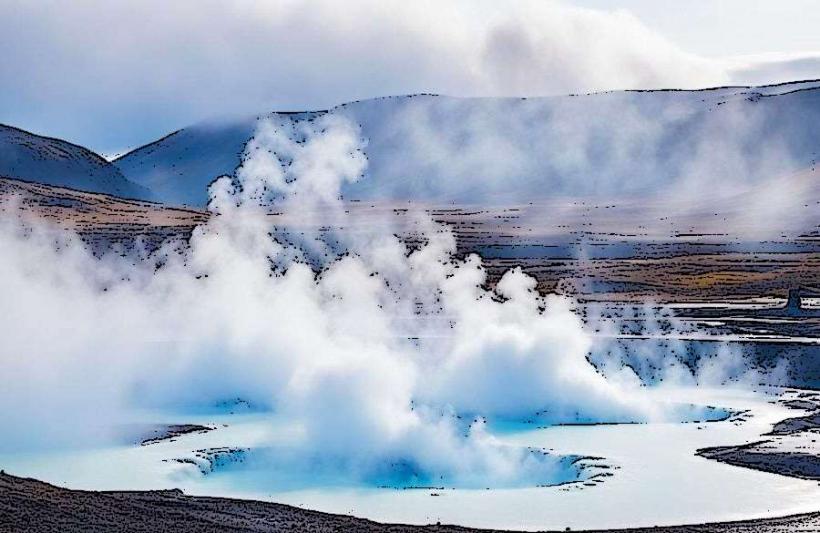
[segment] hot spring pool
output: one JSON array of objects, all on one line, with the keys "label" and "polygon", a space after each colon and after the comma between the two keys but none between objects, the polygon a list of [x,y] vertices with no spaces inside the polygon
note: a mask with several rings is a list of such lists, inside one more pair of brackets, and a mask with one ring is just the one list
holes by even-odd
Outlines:
[{"label": "hot spring pool", "polygon": [[[239,497],[274,501],[334,513],[345,513],[381,521],[421,524],[440,522],[469,526],[514,529],[582,529],[651,526],[764,517],[817,510],[820,494],[819,483],[731,466],[693,455],[698,448],[756,441],[775,422],[795,414],[769,396],[736,390],[688,388],[682,391],[663,391],[664,396],[702,405],[717,405],[735,412],[745,411],[742,421],[735,417],[719,422],[537,427],[505,430],[493,436],[506,443],[548,449],[551,454],[593,456],[608,474],[599,481],[576,482],[554,486],[493,489],[405,489],[352,486],[326,486],[320,474],[308,479],[290,480],[285,490],[265,481],[271,473],[243,467],[218,468],[204,476],[196,462],[196,450],[221,448],[230,462],[232,450],[295,438],[295,430],[283,422],[270,422],[270,416],[258,413],[186,416],[185,422],[217,425],[216,431],[185,435],[147,446],[127,445],[0,455],[0,465],[12,474],[33,477],[72,488],[113,490],[181,487],[188,494]],[[142,413],[142,417],[165,422],[158,413]]]}]

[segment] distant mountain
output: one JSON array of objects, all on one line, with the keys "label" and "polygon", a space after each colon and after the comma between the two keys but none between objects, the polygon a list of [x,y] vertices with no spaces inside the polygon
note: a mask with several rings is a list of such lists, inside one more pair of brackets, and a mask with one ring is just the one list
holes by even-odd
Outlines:
[{"label": "distant mountain", "polygon": [[207,186],[214,178],[227,173],[232,173],[238,165],[246,142],[252,137],[257,119],[251,118],[228,123],[212,124],[200,124],[174,132],[159,140],[130,152],[114,160],[114,164],[131,180],[150,190],[157,200],[172,204],[195,206],[204,206],[207,200]]},{"label": "distant mountain", "polygon": [[86,191],[110,194],[130,198],[147,198],[151,196],[148,190],[126,179],[119,169],[95,153],[85,148],[60,140],[41,136],[16,128],[0,124],[0,177],[6,177]]},{"label": "distant mountain", "polygon": [[220,175],[234,171],[259,119],[302,121],[326,112],[347,116],[362,126],[362,135],[368,139],[369,168],[367,178],[345,187],[347,199],[386,199],[489,204],[514,203],[555,196],[586,197],[665,195],[693,200],[697,194],[732,194],[742,187],[757,187],[768,178],[814,168],[820,149],[820,82],[798,82],[760,87],[729,87],[700,90],[623,91],[574,96],[534,98],[458,98],[430,95],[390,97],[355,102],[313,113],[277,113],[190,126],[114,160],[127,178],[151,190],[159,201],[196,206],[205,205],[207,184]]}]

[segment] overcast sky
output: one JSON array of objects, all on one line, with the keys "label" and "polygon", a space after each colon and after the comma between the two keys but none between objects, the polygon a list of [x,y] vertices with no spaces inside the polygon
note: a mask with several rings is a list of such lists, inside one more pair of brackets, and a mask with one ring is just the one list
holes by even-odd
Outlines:
[{"label": "overcast sky", "polygon": [[460,0],[382,0],[158,1],[75,1],[0,0],[0,121],[42,134],[61,137],[107,154],[136,146],[204,118],[268,111],[322,108],[346,101],[382,95],[427,92],[457,95],[547,95],[623,88],[700,87],[736,83],[762,83],[820,77],[820,4],[815,0],[563,0]]}]

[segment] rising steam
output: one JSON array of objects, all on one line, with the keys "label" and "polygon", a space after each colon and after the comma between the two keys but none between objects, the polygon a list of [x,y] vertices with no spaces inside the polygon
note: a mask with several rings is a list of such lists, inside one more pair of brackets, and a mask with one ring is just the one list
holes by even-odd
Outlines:
[{"label": "rising steam", "polygon": [[[308,121],[263,122],[234,176],[220,177],[210,188],[211,221],[196,228],[189,243],[170,242],[152,254],[92,256],[79,239],[30,222],[5,221],[0,228],[0,305],[4,386],[0,391],[3,449],[109,441],[117,438],[117,428],[135,408],[159,408],[184,412],[239,398],[256,409],[292,422],[298,430],[292,442],[267,446],[254,457],[275,470],[344,476],[348,481],[487,486],[551,483],[567,479],[566,462],[538,451],[501,445],[487,429],[485,420],[520,419],[539,413],[549,421],[642,421],[679,418],[681,413],[646,398],[639,379],[609,379],[586,359],[594,342],[566,298],[537,294],[534,280],[517,269],[507,272],[493,290],[487,289],[480,256],[456,259],[454,235],[420,214],[414,223],[421,245],[410,247],[396,236],[390,220],[361,220],[346,211],[340,195],[342,184],[358,181],[366,169],[365,143],[356,124],[335,114]],[[289,223],[276,228],[268,215],[274,209]]]}]

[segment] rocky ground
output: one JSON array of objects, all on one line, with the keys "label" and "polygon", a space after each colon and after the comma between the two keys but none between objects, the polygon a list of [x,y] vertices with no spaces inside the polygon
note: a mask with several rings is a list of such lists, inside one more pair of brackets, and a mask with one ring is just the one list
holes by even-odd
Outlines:
[{"label": "rocky ground", "polygon": [[[465,532],[474,530],[454,526],[438,525],[419,526],[384,524],[349,516],[328,514],[275,503],[220,498],[187,496],[178,490],[134,492],[95,492],[64,489],[38,481],[0,473],[0,531],[5,532],[226,532],[343,532]],[[635,533],[651,531],[662,533],[706,532],[750,532],[760,533],[820,531],[820,512],[779,518],[708,524],[627,530]]]},{"label": "rocky ground", "polygon": [[[411,234],[403,236],[412,241],[412,211],[426,211],[437,221],[449,224],[457,237],[459,254],[478,253],[483,257],[491,285],[509,268],[518,266],[536,278],[539,291],[570,293],[587,300],[678,302],[718,301],[765,297],[784,298],[791,287],[820,287],[820,232],[801,233],[778,239],[751,243],[720,233],[722,226],[706,216],[694,216],[672,223],[657,208],[659,221],[656,230],[636,229],[634,222],[650,208],[642,204],[600,205],[557,199],[547,204],[498,207],[474,206],[437,206],[391,202],[377,203],[349,202],[348,210],[360,224],[388,219]],[[150,250],[169,240],[187,240],[195,226],[208,220],[210,214],[203,209],[183,208],[14,180],[0,177],[0,214],[43,221],[78,233],[97,254],[114,248],[125,251],[137,247]],[[289,225],[289,221],[277,212],[269,214],[276,225]]]},{"label": "rocky ground", "polygon": [[785,406],[804,412],[801,416],[791,417],[776,423],[768,434],[762,436],[761,440],[738,445],[707,448],[697,451],[701,456],[734,465],[785,475],[807,479],[820,480],[820,393],[809,391],[791,391],[781,401]]}]

